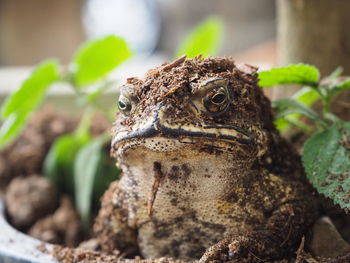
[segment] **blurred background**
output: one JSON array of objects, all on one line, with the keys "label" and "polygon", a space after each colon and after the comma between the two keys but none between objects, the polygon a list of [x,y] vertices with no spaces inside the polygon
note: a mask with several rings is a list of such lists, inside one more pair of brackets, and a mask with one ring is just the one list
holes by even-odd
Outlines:
[{"label": "blurred background", "polygon": [[58,57],[63,63],[68,62],[74,51],[83,41],[109,34],[115,34],[124,38],[139,56],[146,56],[154,54],[164,59],[172,58],[175,50],[181,41],[191,28],[211,14],[218,15],[224,22],[225,30],[221,49],[219,55],[235,55],[261,44],[268,44],[268,54],[261,52],[256,60],[264,59],[274,62],[275,58],[273,41],[276,35],[275,0],[221,0],[217,1],[205,0],[127,0],[62,0],[58,1],[52,0],[0,0],[0,66],[15,66],[32,65],[48,57]]},{"label": "blurred background", "polygon": [[[191,30],[209,16],[215,15],[223,21],[224,30],[219,55],[233,56],[238,63],[244,62],[266,68],[276,64],[276,0],[220,0],[216,1],[206,0],[90,0],[0,0],[0,103],[9,92],[16,89],[28,75],[34,65],[47,58],[57,58],[63,64],[68,64],[75,50],[85,41],[110,34],[114,34],[124,38],[132,49],[134,54],[132,59],[121,66],[112,74],[113,80],[122,81],[131,76],[141,76],[148,70],[165,62],[173,59],[177,48]],[[51,104],[64,105],[64,110],[71,110],[69,106],[74,104],[69,88],[62,86],[50,88],[48,100]],[[115,100],[115,96],[108,96],[105,105],[111,105]]]},{"label": "blurred background", "polygon": [[[233,56],[237,64],[248,63],[263,69],[278,65],[302,62],[313,64],[320,68],[321,74],[328,74],[338,66],[343,66],[345,74],[350,74],[350,30],[350,21],[348,17],[350,10],[350,2],[341,0],[213,0],[82,0],[0,0],[0,97],[16,87],[28,74],[30,67],[49,57],[58,58],[63,65],[69,62],[74,52],[84,41],[111,34],[123,37],[133,50],[134,57],[116,71],[113,78],[123,80],[129,76],[141,76],[149,69],[173,58],[177,47],[192,28],[209,16],[215,15],[223,21],[224,29],[221,48],[217,55]],[[54,93],[65,93],[64,89],[52,89]],[[278,90],[273,97],[281,97]]]}]

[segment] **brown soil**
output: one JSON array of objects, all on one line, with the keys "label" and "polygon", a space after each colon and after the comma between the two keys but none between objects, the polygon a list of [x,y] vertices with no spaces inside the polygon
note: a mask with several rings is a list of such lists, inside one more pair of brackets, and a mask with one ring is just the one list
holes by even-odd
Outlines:
[{"label": "brown soil", "polygon": [[[104,252],[93,250],[78,248],[74,249],[60,246],[55,246],[52,253],[55,259],[63,263],[71,263],[75,262],[88,263],[100,263],[104,262],[109,263],[190,263],[187,262],[170,258],[146,259],[142,259],[138,257],[131,259],[127,259],[123,258],[119,251],[113,251],[108,254]],[[286,260],[287,259],[272,261],[263,263],[350,263],[350,255],[349,253],[345,255],[332,258],[313,257],[310,253],[305,252],[305,240],[303,239],[296,253],[296,259]],[[193,261],[193,263],[198,263],[198,261]],[[219,262],[212,262],[215,263],[221,263]]]},{"label": "brown soil", "polygon": [[72,202],[68,196],[62,196],[61,199],[59,208],[52,214],[49,215],[36,221],[36,223],[29,229],[28,234],[33,237],[46,242],[56,244],[63,244],[67,246],[72,247],[77,246],[82,239],[81,225],[77,211],[76,211]]},{"label": "brown soil", "polygon": [[26,229],[39,219],[53,212],[56,208],[58,204],[58,192],[49,180],[44,177],[36,175],[32,175],[27,177],[19,177],[12,180],[7,189],[5,197],[6,206],[10,221],[14,226],[20,229]]},{"label": "brown soil", "polygon": [[108,263],[186,263],[183,261],[166,258],[152,259],[144,260],[140,258],[130,259],[123,259],[121,254],[117,251],[111,252],[107,254],[100,251],[87,250],[83,249],[72,249],[64,247],[59,246],[55,246],[53,253],[54,258],[63,263],[81,262],[82,263],[103,263],[101,262]]}]

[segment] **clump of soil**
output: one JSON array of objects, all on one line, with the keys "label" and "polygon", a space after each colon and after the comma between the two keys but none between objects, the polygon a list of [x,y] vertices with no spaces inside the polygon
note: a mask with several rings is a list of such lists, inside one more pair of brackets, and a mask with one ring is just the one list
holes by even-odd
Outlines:
[{"label": "clump of soil", "polygon": [[25,229],[31,226],[36,221],[42,217],[52,213],[57,207],[59,198],[57,190],[47,178],[37,175],[33,175],[28,177],[19,177],[12,180],[7,189],[5,197],[6,206],[10,221],[14,226],[20,229]]},{"label": "clump of soil", "polygon": [[73,247],[78,245],[82,238],[81,223],[78,215],[69,197],[64,195],[61,199],[59,208],[52,214],[40,219],[29,229],[28,234],[33,237],[38,239],[49,243],[60,244],[64,244],[67,246]]},{"label": "clump of soil", "polygon": [[23,231],[33,237],[43,241],[55,244],[62,244],[72,247],[78,245],[82,238],[82,228],[79,216],[72,202],[68,196],[64,195],[60,198],[59,193],[56,188],[48,178],[36,175],[22,177],[18,177],[12,180],[7,189],[5,197],[5,202],[9,220],[12,225],[18,229]]},{"label": "clump of soil", "polygon": [[14,177],[35,174],[41,174],[43,162],[48,151],[54,140],[60,135],[71,132],[75,129],[77,123],[76,119],[56,112],[50,108],[46,108],[34,115],[21,135],[17,140],[4,150],[0,152],[0,191],[3,191],[7,185]]}]

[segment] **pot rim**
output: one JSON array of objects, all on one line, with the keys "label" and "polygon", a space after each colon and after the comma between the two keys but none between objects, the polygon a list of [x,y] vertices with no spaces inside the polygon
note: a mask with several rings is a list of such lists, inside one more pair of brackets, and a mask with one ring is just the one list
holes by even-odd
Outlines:
[{"label": "pot rim", "polygon": [[0,197],[0,262],[15,263],[59,263],[49,253],[45,253],[40,250],[39,247],[43,247],[50,252],[53,248],[53,244],[46,243],[31,237],[17,230],[10,225],[7,221],[5,214],[5,207],[4,202]]}]

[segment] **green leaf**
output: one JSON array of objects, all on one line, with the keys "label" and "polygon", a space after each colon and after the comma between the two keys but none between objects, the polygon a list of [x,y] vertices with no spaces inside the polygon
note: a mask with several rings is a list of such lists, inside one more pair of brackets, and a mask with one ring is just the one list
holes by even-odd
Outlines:
[{"label": "green leaf", "polygon": [[314,135],[305,142],[302,158],[303,162],[308,178],[318,192],[332,199],[335,203],[340,205],[343,208],[350,209],[350,126],[350,122],[343,122],[336,126],[332,126],[325,130]]},{"label": "green leaf", "polygon": [[7,117],[5,121],[3,123],[0,129],[0,149],[6,146],[18,136],[23,129],[24,126],[26,122],[27,116],[26,114],[17,115],[17,113],[12,113],[11,115]]},{"label": "green leaf", "polygon": [[312,106],[316,101],[320,99],[320,95],[319,94],[315,89],[308,87],[304,87],[300,89],[294,94],[293,94],[292,98],[304,105],[307,106]]},{"label": "green leaf", "polygon": [[92,202],[98,199],[106,189],[109,183],[117,179],[118,172],[112,161],[106,158],[109,158],[105,151],[104,144],[110,139],[104,135],[82,148],[78,153],[74,167],[74,178],[76,193],[75,198],[76,202],[76,206],[79,212],[85,229],[88,230],[90,225]]},{"label": "green leaf", "polygon": [[320,74],[317,68],[313,66],[305,64],[296,64],[278,68],[273,68],[268,71],[263,71],[259,72],[259,86],[264,87],[268,87],[285,84],[293,84],[313,86],[317,85],[320,77]]},{"label": "green leaf", "polygon": [[291,114],[295,114],[296,113],[304,115],[317,122],[320,123],[324,124],[322,119],[321,119],[319,115],[310,108],[293,99],[289,98],[284,98],[286,99],[280,99],[274,102],[273,103],[272,105],[276,112],[276,119],[278,119],[282,118]]},{"label": "green leaf", "polygon": [[54,82],[59,80],[59,68],[57,62],[52,60],[49,60],[42,63],[35,68],[30,77],[25,80],[17,91],[8,96],[1,109],[1,118],[4,122],[0,130],[0,148],[4,147],[16,138],[22,130],[32,112],[37,108],[43,99],[49,86]]},{"label": "green leaf", "polygon": [[131,57],[131,53],[126,42],[123,39],[116,36],[109,36],[93,41],[88,42],[80,48],[75,56],[71,67],[75,84],[80,87],[92,84],[98,80],[102,79],[104,77],[123,62]]},{"label": "green leaf", "polygon": [[279,118],[281,119],[276,119],[274,120],[274,124],[277,130],[282,131],[286,130],[290,126],[290,122],[288,120],[284,118]]},{"label": "green leaf", "polygon": [[205,20],[194,28],[180,45],[176,53],[176,57],[179,57],[185,54],[188,58],[192,58],[196,56],[201,55],[205,57],[216,54],[219,48],[222,39],[223,23],[221,19],[215,16],[211,16]]},{"label": "green leaf", "polygon": [[75,133],[71,134],[64,135],[56,139],[49,151],[45,159],[44,164],[44,174],[50,178],[61,191],[69,193],[73,195],[74,193],[74,163],[77,153],[82,146],[86,144],[91,140],[90,137],[78,137]]},{"label": "green leaf", "polygon": [[10,95],[6,100],[2,108],[1,113],[1,117],[4,119],[9,116],[13,113],[26,113],[34,111],[38,107],[44,96],[48,87],[55,81],[59,80],[59,68],[57,62],[52,60],[49,60],[42,63],[35,68],[30,77],[25,80],[21,85],[19,89]]},{"label": "green leaf", "polygon": [[[306,106],[312,106],[316,101],[320,99],[320,95],[319,94],[315,89],[308,87],[304,87],[300,89],[294,94],[293,93],[292,99]],[[304,124],[299,120],[301,116],[301,114],[294,113],[286,116],[275,121],[276,128],[281,131],[283,131],[287,129],[292,125],[302,129],[303,130],[308,133],[312,130]]]},{"label": "green leaf", "polygon": [[111,158],[109,152],[110,154],[109,148],[105,147],[101,147],[101,156],[98,169],[97,168],[98,172],[96,172],[95,180],[93,189],[92,208],[95,208],[96,211],[98,211],[100,206],[100,199],[105,192],[108,188],[110,183],[118,179],[121,172],[121,170],[117,168],[116,169],[115,160]]}]

